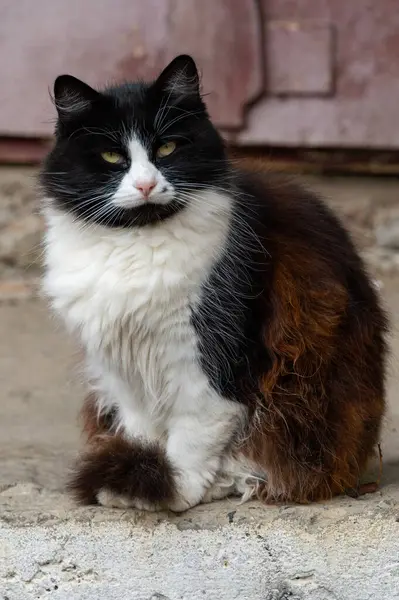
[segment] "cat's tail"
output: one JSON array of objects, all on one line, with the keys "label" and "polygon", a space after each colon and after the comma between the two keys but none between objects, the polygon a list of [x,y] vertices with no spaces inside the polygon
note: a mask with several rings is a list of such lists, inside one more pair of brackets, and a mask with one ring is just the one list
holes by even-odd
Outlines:
[{"label": "cat's tail", "polygon": [[69,490],[77,501],[82,504],[94,504],[101,503],[101,497],[119,497],[126,506],[135,506],[148,505],[160,508],[167,505],[176,495],[176,473],[165,452],[159,445],[153,443],[149,444],[139,441],[129,441],[118,435],[105,435],[79,458],[71,475],[68,485]]}]

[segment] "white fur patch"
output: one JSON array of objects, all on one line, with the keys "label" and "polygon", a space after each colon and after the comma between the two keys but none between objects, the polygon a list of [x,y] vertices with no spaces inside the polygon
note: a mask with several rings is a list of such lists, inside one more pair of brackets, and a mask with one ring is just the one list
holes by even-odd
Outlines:
[{"label": "white fur patch", "polygon": [[[77,333],[86,349],[89,375],[100,398],[100,409],[117,408],[119,428],[128,437],[158,440],[166,449],[168,457],[181,473],[178,484],[179,496],[170,508],[179,511],[198,503],[212,485],[220,469],[224,449],[237,427],[245,418],[246,410],[242,405],[219,396],[210,385],[199,364],[197,341],[190,319],[190,304],[196,300],[214,262],[224,247],[229,228],[231,201],[224,195],[204,191],[195,203],[161,224],[135,229],[110,229],[94,224],[87,225],[53,208],[46,209],[46,271],[44,287],[56,311],[62,315],[69,328]],[[231,464],[230,475],[238,469],[240,480],[247,475],[237,463]],[[103,493],[103,504],[118,503]]]},{"label": "white fur patch", "polygon": [[[133,208],[144,204],[148,202],[159,204],[166,204],[174,198],[174,188],[150,160],[147,151],[143,146],[138,139],[134,138],[130,140],[128,145],[131,163],[129,170],[124,176],[119,186],[111,200],[113,205],[120,208]],[[150,185],[154,186],[146,200],[140,190],[140,185]]]}]

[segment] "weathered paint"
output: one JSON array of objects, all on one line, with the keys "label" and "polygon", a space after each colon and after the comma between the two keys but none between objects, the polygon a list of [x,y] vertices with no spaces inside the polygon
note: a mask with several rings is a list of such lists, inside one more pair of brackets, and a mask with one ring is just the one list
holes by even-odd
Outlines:
[{"label": "weathered paint", "polygon": [[331,25],[321,20],[270,20],[266,25],[265,37],[266,51],[265,55],[267,79],[267,95],[294,96],[319,96],[332,95],[334,91],[333,40],[333,29]]},{"label": "weathered paint", "polygon": [[[317,58],[311,55],[311,45],[316,46],[315,40],[307,39],[307,45],[297,36],[297,47],[295,52],[293,36],[290,43],[288,57],[281,45],[274,47],[267,43],[267,35],[273,22],[285,21],[297,24],[299,30],[305,27],[323,23],[332,32],[331,49],[331,60],[333,72],[333,88],[328,95],[312,94],[276,96],[273,89],[273,81],[262,98],[248,114],[246,126],[235,140],[238,144],[368,148],[399,148],[399,8],[397,0],[271,0],[262,0],[264,35],[264,57],[269,65],[280,64],[285,59],[296,62],[290,65],[290,74],[296,68],[300,81],[295,84],[300,88],[309,89],[309,78],[319,83],[323,81],[322,62],[326,63],[326,51]],[[325,63],[324,76],[328,80],[328,68]],[[313,75],[307,74],[307,69],[312,70]]]},{"label": "weathered paint", "polygon": [[236,128],[243,125],[243,107],[259,95],[263,87],[261,21],[256,0],[117,0],[35,0],[3,0],[0,4],[0,37],[1,43],[0,64],[1,81],[0,90],[0,135],[46,136],[52,133],[54,112],[47,92],[58,73],[69,72],[95,86],[110,81],[152,77],[178,53],[192,53],[203,72],[203,92],[209,94],[207,101],[214,118],[220,127]]},{"label": "weathered paint", "polygon": [[213,119],[230,140],[241,146],[273,145],[385,149],[399,149],[399,21],[398,0],[202,0],[68,0],[17,0],[1,0],[0,5],[0,136],[44,137],[52,134],[54,113],[47,92],[57,74],[69,72],[95,85],[110,81],[153,77],[176,53],[187,52],[193,54],[203,72],[203,88]]}]

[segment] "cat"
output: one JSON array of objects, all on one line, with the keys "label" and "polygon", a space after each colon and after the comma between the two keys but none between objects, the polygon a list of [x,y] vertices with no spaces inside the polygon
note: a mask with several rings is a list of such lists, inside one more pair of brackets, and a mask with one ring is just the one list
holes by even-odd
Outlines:
[{"label": "cat", "polygon": [[78,336],[85,351],[90,392],[82,411],[87,444],[74,469],[68,486],[79,502],[150,510],[167,509],[179,512],[199,504],[232,495],[272,502],[306,502],[326,499],[356,487],[378,441],[385,407],[384,390],[387,320],[375,290],[345,229],[321,200],[307,190],[261,172],[241,169],[228,158],[224,142],[211,122],[202,97],[196,64],[192,58],[183,54],[174,59],[152,83],[128,83],[98,91],[72,76],[62,75],[55,80],[54,100],[58,115],[55,144],[44,163],[40,177],[46,226],[44,290],[53,308]]}]

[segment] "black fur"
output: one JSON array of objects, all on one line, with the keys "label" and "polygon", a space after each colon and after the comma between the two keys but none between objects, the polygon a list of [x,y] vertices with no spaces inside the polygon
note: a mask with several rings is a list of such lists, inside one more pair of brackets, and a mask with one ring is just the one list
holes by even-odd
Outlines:
[{"label": "black fur", "polygon": [[[375,290],[371,287],[362,263],[349,236],[336,217],[316,196],[298,186],[290,186],[278,178],[266,177],[258,173],[240,173],[236,171],[234,179],[236,188],[232,222],[228,244],[220,259],[211,272],[202,301],[193,312],[192,320],[200,342],[202,366],[214,388],[224,396],[250,404],[250,398],[255,402],[258,394],[260,377],[267,373],[273,362],[273,357],[264,345],[264,333],[272,316],[270,300],[273,289],[275,264],[279,251],[274,240],[288,235],[292,242],[307,240],[316,254],[321,257],[328,271],[332,271],[338,283],[348,289],[350,301],[347,315],[343,318],[341,327],[350,333],[353,322],[361,312],[370,310],[378,312],[378,299]],[[385,320],[381,313],[381,327],[385,329]],[[322,281],[325,273],[314,273]],[[383,343],[379,349],[382,357],[384,353]],[[298,268],[301,259],[298,255]]]},{"label": "black fur", "polygon": [[264,247],[267,227],[269,207],[263,198],[258,200],[235,173],[236,197],[228,242],[221,257],[212,270],[200,302],[192,312],[192,321],[200,343],[202,366],[212,385],[220,394],[231,399],[248,401],[257,390],[260,375],[269,369],[272,360],[262,340],[262,328],[258,326],[267,316],[264,298],[273,279],[273,262],[268,258]]},{"label": "black fur", "polygon": [[[54,88],[54,95],[59,117],[56,129],[56,144],[46,160],[41,176],[41,184],[46,195],[54,199],[64,209],[87,221],[95,221],[110,227],[123,227],[142,226],[168,218],[183,208],[186,203],[184,193],[193,191],[192,185],[225,186],[228,170],[228,165],[222,140],[210,121],[199,91],[198,73],[191,57],[182,56],[176,58],[153,83],[129,83],[97,92],[76,78],[66,75],[57,78]],[[127,144],[133,134],[139,138],[154,163],[176,190],[176,199],[165,205],[150,203],[131,209],[111,208],[108,201],[119,185],[123,176],[130,165]],[[161,144],[173,140],[177,145],[177,150],[169,157],[157,158],[155,151]],[[100,154],[107,151],[119,152],[125,159],[124,163],[115,165],[104,162]]]}]

